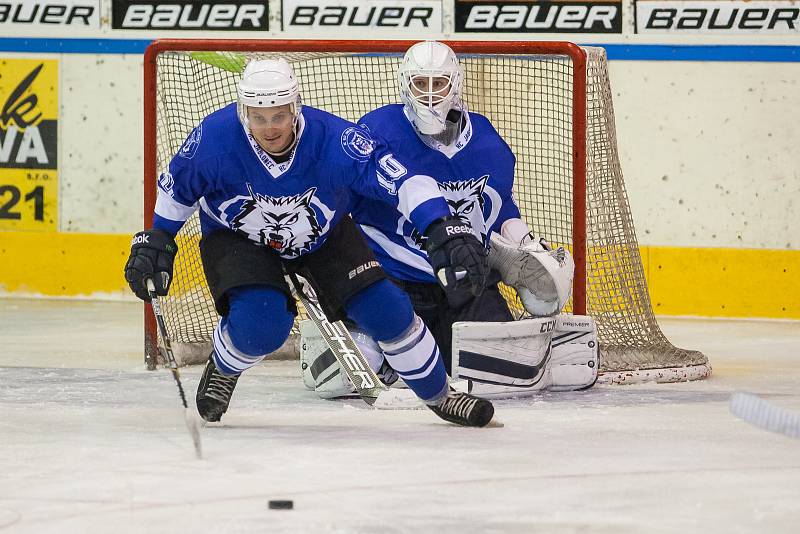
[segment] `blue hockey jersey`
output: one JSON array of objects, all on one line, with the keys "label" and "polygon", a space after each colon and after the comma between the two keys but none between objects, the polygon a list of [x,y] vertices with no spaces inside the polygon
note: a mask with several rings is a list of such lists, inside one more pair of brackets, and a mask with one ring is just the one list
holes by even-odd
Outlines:
[{"label": "blue hockey jersey", "polygon": [[448,214],[448,207],[432,177],[415,172],[411,163],[399,160],[389,151],[385,142],[364,128],[319,109],[304,106],[298,119],[297,134],[298,140],[289,160],[278,164],[260,146],[238,119],[235,104],[231,104],[206,117],[191,133],[171,161],[168,169],[159,176],[154,226],[175,233],[182,223],[199,208],[202,234],[224,228],[231,229],[277,251],[282,258],[291,259],[315,250],[324,242],[329,231],[350,212],[359,197],[367,197],[388,211],[398,211],[423,230],[434,220]]},{"label": "blue hockey jersey", "polygon": [[[491,231],[497,231],[505,220],[520,217],[520,212],[513,198],[512,189],[516,159],[510,149],[485,116],[471,112],[465,115],[465,124],[459,137],[452,145],[444,145],[427,136],[423,139],[416,132],[401,103],[381,107],[363,116],[358,124],[367,126],[371,132],[384,138],[394,152],[411,161],[426,174],[434,178],[452,213],[469,222],[478,238],[487,246]],[[397,210],[392,211],[369,199],[363,199],[354,207],[352,215],[366,236],[378,259],[389,275],[402,280],[422,282],[436,282],[424,248],[424,238],[404,214]]]}]

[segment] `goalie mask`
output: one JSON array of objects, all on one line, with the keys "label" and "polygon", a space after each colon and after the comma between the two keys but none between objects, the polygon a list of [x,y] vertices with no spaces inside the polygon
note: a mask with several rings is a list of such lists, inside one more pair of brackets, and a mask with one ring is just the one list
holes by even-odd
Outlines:
[{"label": "goalie mask", "polygon": [[398,80],[401,99],[416,129],[423,135],[435,135],[443,133],[447,126],[447,114],[453,109],[463,110],[463,106],[461,97],[463,74],[455,54],[447,45],[434,41],[425,41],[413,45],[406,53],[398,71]]},{"label": "goalie mask", "polygon": [[293,118],[293,128],[296,135],[297,124],[301,109],[301,100],[298,82],[292,68],[285,59],[280,58],[276,60],[254,60],[248,63],[243,73],[242,78],[237,87],[237,109],[240,122],[249,130],[248,107],[264,108],[290,105]]}]

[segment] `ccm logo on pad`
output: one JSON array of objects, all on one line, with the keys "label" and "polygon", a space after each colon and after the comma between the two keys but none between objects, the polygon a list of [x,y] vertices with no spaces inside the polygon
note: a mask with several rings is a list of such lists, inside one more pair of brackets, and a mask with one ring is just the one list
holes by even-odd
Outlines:
[{"label": "ccm logo on pad", "polygon": [[546,333],[554,331],[556,326],[556,320],[552,320],[541,324],[540,331],[540,333]]}]

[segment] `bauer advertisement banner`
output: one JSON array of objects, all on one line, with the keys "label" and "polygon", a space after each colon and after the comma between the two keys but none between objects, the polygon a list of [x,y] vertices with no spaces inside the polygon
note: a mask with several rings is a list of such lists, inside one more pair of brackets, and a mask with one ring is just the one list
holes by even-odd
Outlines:
[{"label": "bauer advertisement banner", "polygon": [[238,0],[228,0],[221,2],[210,0],[112,0],[112,28],[134,30],[202,30],[225,31],[249,31],[269,29],[268,1]]},{"label": "bauer advertisement banner", "polygon": [[740,1],[718,0],[695,1],[691,0],[675,1],[649,0],[637,0],[635,4],[636,33],[739,34],[766,34],[783,35],[800,33],[800,2],[781,0]]},{"label": "bauer advertisement banner", "polygon": [[[405,30],[431,31],[437,34],[442,32],[442,6],[440,0],[282,0],[282,29],[287,32],[307,31],[311,28],[329,29],[342,28],[350,36],[352,31],[362,31],[369,28],[375,38],[392,30]],[[354,37],[363,38],[363,34],[352,34]]]},{"label": "bauer advertisement banner", "polygon": [[57,176],[59,64],[57,60],[37,60],[0,58],[0,157],[0,230],[24,230],[55,231],[57,227],[58,180]]},{"label": "bauer advertisement banner", "polygon": [[13,26],[27,29],[32,27],[45,28],[60,32],[68,32],[75,29],[100,29],[100,0],[69,0],[47,1],[13,0],[0,3],[0,29],[6,26]]},{"label": "bauer advertisement banner", "polygon": [[455,32],[556,33],[622,33],[622,2],[618,0],[577,1],[573,0],[550,1],[512,0],[501,1],[491,0],[455,0]]}]

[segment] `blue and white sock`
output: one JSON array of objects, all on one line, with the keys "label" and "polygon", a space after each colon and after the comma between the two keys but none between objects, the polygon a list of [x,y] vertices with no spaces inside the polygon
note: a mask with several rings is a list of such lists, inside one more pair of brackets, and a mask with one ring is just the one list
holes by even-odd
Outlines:
[{"label": "blue and white sock", "polygon": [[217,368],[223,375],[230,376],[238,375],[263,360],[269,353],[255,356],[246,354],[238,350],[234,345],[229,336],[226,322],[223,317],[218,324],[213,333],[213,343],[214,351],[213,356],[214,362]]},{"label": "blue and white sock", "polygon": [[419,317],[415,315],[411,326],[406,332],[396,339],[378,343],[388,362],[409,387],[421,399],[427,403],[434,403],[447,393],[448,383],[444,365],[440,355],[439,349],[431,333]]}]

